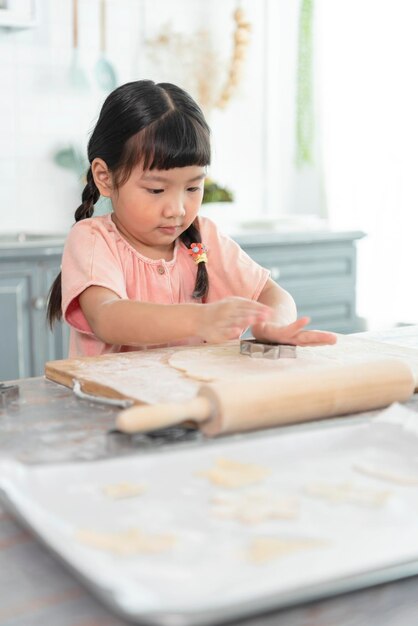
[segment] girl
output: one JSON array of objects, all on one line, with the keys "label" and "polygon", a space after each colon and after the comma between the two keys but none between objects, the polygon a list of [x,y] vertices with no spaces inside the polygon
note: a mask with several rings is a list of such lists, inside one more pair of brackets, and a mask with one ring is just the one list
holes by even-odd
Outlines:
[{"label": "girl", "polygon": [[[89,168],[81,204],[75,212],[76,223],[71,230],[64,249],[61,273],[52,285],[48,306],[48,319],[51,324],[62,316],[70,326],[70,357],[132,350],[147,346],[208,342],[215,343],[237,338],[250,325],[254,336],[260,340],[303,345],[335,343],[336,337],[331,333],[303,330],[310,318],[296,319],[296,307],[292,297],[269,278],[269,272],[257,264],[232,240],[221,234],[210,220],[198,217],[207,167],[210,162],[210,131],[201,111],[189,95],[175,85],[144,80],[122,85],[107,97],[88,145]],[[94,206],[101,195],[111,199],[113,213],[93,218]]]}]

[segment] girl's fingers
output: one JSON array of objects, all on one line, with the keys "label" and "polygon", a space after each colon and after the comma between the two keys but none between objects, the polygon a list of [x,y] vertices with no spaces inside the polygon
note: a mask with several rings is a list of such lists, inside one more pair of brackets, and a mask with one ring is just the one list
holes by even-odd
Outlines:
[{"label": "girl's fingers", "polygon": [[241,302],[241,306],[246,309],[255,311],[256,312],[272,313],[273,312],[271,308],[267,305],[260,302],[246,299],[242,299]]},{"label": "girl's fingers", "polygon": [[283,327],[267,323],[266,324],[253,326],[253,330],[254,336],[262,341],[264,340],[287,344],[304,346],[311,345],[331,345],[336,343],[338,337],[333,333],[324,331],[308,330],[303,330],[303,327],[309,322],[309,318],[305,317],[298,320],[287,326]]},{"label": "girl's fingers", "polygon": [[286,343],[296,345],[299,333],[304,332],[309,332],[301,330],[310,322],[310,317],[303,317],[286,326],[279,326],[275,323],[267,323],[264,325],[263,334],[265,333],[265,339],[281,343]]},{"label": "girl's fingers", "polygon": [[336,334],[325,331],[304,330],[305,326],[310,322],[310,318],[306,316],[300,318],[286,326],[279,326],[276,324],[267,320],[271,319],[272,310],[268,307],[256,302],[241,300],[243,301],[230,303],[231,307],[228,313],[224,318],[224,326],[228,333],[234,333],[246,326],[251,326],[255,337],[261,341],[269,341],[302,346],[331,345],[336,343],[337,339]]},{"label": "girl's fingers", "polygon": [[260,305],[262,306],[253,307],[249,307],[244,310],[248,314],[252,314],[255,318],[260,319],[266,319],[271,318],[273,311],[268,307],[264,305]]},{"label": "girl's fingers", "polygon": [[276,341],[282,343],[296,344],[299,333],[304,332],[309,332],[301,330],[310,322],[310,317],[303,317],[286,326],[279,326],[275,323],[267,324],[265,326],[265,331],[271,341]]},{"label": "girl's fingers", "polygon": [[286,326],[281,327],[281,328],[285,333],[290,335],[294,334],[298,332],[307,325],[310,321],[310,317],[306,316],[300,318]]},{"label": "girl's fingers", "polygon": [[337,336],[333,333],[322,331],[302,331],[295,339],[299,345],[334,345],[337,341]]},{"label": "girl's fingers", "polygon": [[238,320],[243,320],[248,324],[252,324],[256,322],[264,322],[271,317],[272,312],[269,308],[262,305],[262,307],[255,307],[247,306],[235,308],[230,312],[229,317],[231,319]]}]

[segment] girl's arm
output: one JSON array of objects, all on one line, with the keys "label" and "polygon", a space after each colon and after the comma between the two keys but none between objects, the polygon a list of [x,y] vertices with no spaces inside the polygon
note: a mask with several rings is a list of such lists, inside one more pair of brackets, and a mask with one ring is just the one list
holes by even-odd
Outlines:
[{"label": "girl's arm", "polygon": [[254,337],[262,341],[268,341],[302,346],[311,345],[315,345],[332,344],[336,343],[337,338],[335,334],[329,332],[313,330],[304,330],[304,328],[310,321],[310,317],[303,317],[297,320],[297,311],[295,303],[291,295],[269,278],[258,299],[259,302],[269,307],[274,311],[272,319],[253,325],[252,330]]},{"label": "girl's arm", "polygon": [[227,298],[218,302],[209,304],[179,304],[171,305],[146,303],[119,298],[113,291],[103,287],[90,286],[79,297],[79,304],[94,334],[105,343],[120,345],[148,345],[166,343],[192,337],[199,337],[208,342],[216,343],[236,338],[239,330],[256,322],[262,322],[271,317],[271,310],[263,303],[237,297]]}]

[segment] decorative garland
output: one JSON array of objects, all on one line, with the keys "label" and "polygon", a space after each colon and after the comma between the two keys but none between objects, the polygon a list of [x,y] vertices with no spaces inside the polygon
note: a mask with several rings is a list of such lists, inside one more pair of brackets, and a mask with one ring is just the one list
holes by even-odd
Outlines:
[{"label": "decorative garland", "polygon": [[247,49],[250,39],[251,24],[245,19],[245,15],[243,9],[239,7],[233,13],[235,25],[233,36],[233,49],[228,74],[227,80],[215,105],[217,107],[222,109],[226,107],[235,91],[241,79]]},{"label": "decorative garland", "polygon": [[[213,45],[209,32],[205,30],[189,34],[182,34],[175,32],[171,29],[170,24],[166,24],[155,38],[146,40],[150,58],[164,67],[175,59],[182,69],[183,75],[179,83],[194,94],[200,104],[208,114],[212,108],[224,109],[233,96],[241,79],[250,38],[251,24],[247,20],[238,0],[237,6],[233,13],[233,17],[235,25],[233,35],[233,46],[226,79],[224,85],[218,71],[222,64]],[[164,50],[168,57],[162,60],[158,55]],[[198,68],[194,75],[194,68]]]}]

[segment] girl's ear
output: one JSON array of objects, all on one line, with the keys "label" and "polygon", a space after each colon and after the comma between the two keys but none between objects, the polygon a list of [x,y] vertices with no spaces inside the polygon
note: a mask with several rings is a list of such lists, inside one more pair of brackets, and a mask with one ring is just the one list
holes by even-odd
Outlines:
[{"label": "girl's ear", "polygon": [[113,189],[113,185],[112,176],[105,161],[99,158],[95,158],[91,165],[91,169],[95,184],[99,191],[101,195],[106,197],[110,197]]}]

